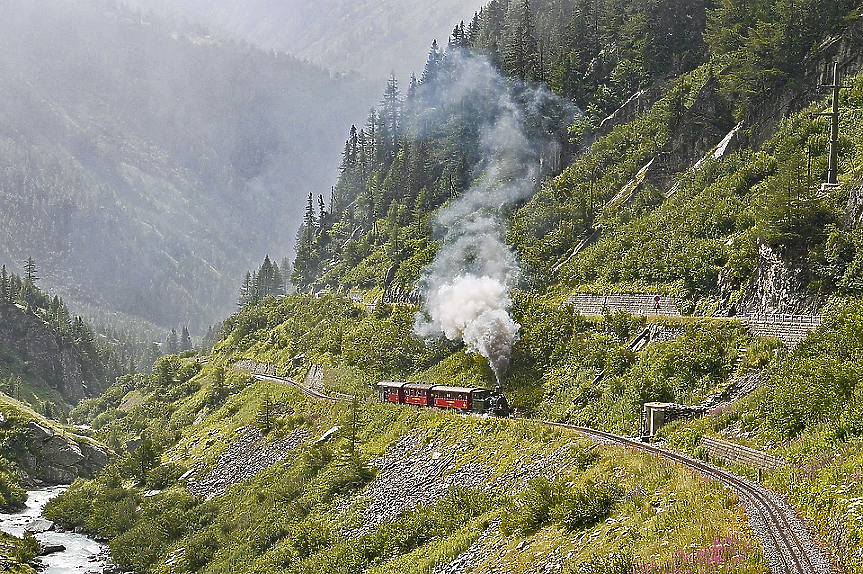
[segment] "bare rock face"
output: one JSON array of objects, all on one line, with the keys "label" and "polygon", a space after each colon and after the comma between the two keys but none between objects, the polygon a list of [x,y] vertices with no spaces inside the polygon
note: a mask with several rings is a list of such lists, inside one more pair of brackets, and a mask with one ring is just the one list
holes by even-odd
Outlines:
[{"label": "bare rock face", "polygon": [[51,429],[32,421],[26,425],[28,444],[26,456],[22,457],[21,463],[28,475],[39,479],[48,484],[67,484],[79,477],[91,478],[108,464],[109,458],[108,452],[96,445],[86,442],[80,442],[74,437],[57,434]]},{"label": "bare rock face", "polygon": [[794,263],[766,244],[760,244],[758,262],[750,284],[745,289],[737,314],[746,315],[791,314],[808,314],[817,309],[817,300],[806,291],[807,280],[805,267]]},{"label": "bare rock face", "polygon": [[0,302],[0,348],[9,349],[26,363],[30,369],[47,383],[55,388],[70,402],[74,403],[85,398],[86,383],[82,363],[74,349],[64,344],[57,332],[38,317],[19,308],[9,302]]},{"label": "bare rock face", "polygon": [[863,180],[860,180],[852,187],[846,207],[843,220],[844,227],[848,230],[853,230],[863,224]]},{"label": "bare rock face", "polygon": [[662,190],[668,190],[679,174],[687,170],[717,146],[730,131],[734,125],[732,111],[729,103],[721,94],[721,88],[717,80],[711,80],[696,94],[692,107],[686,108],[680,101],[678,116],[672,127],[672,137],[668,144],[663,148],[646,176],[645,181]]}]

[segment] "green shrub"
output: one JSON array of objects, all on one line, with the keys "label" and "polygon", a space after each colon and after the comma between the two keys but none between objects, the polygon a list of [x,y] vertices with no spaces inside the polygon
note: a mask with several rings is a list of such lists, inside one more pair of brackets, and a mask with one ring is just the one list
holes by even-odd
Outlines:
[{"label": "green shrub", "polygon": [[580,486],[571,488],[567,495],[554,510],[554,519],[571,531],[579,530],[593,525],[605,519],[610,513],[613,507],[621,498],[623,494],[621,487],[617,483],[603,482],[596,484],[589,482]]},{"label": "green shrub", "polygon": [[508,510],[502,517],[501,530],[508,535],[517,532],[523,535],[529,534],[551,523],[557,523],[572,531],[579,530],[593,525],[607,517],[615,504],[622,497],[622,491],[619,485],[609,482],[595,483],[589,480],[580,484],[565,482],[561,479],[550,481],[542,476],[530,481],[525,489],[514,498]]}]

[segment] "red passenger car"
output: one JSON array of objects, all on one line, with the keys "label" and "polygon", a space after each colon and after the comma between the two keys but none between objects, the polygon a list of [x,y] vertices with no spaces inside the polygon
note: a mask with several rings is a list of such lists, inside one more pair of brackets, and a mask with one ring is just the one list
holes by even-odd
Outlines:
[{"label": "red passenger car", "polygon": [[406,403],[419,406],[432,406],[432,396],[430,392],[434,385],[424,384],[412,383],[404,385],[403,390]]},{"label": "red passenger car", "polygon": [[469,410],[471,407],[471,389],[459,387],[434,386],[430,389],[433,396],[433,406],[441,408],[448,408],[464,410]]},{"label": "red passenger car", "polygon": [[507,402],[499,388],[493,391],[487,389],[443,386],[415,383],[385,381],[378,383],[379,401],[384,402],[450,409],[456,409],[462,411],[470,411],[480,414],[487,413],[496,416],[508,416],[510,412]]},{"label": "red passenger car", "polygon": [[407,383],[400,382],[385,381],[378,383],[379,397],[382,402],[389,402],[399,404],[405,403],[404,387]]}]

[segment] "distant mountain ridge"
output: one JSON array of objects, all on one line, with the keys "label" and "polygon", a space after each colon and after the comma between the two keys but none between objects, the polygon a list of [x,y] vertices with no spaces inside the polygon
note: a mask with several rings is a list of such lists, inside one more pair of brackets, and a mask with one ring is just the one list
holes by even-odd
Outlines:
[{"label": "distant mountain ridge", "polygon": [[305,197],[327,189],[334,179],[344,127],[363,115],[380,88],[353,77],[337,77],[309,63],[236,44],[219,42],[175,28],[162,21],[94,0],[12,0],[0,25],[0,236],[0,260],[14,270],[30,255],[39,263],[45,285],[74,305],[76,301],[121,312],[170,327],[188,321],[191,328],[210,324],[232,307],[240,271],[275,247],[290,254]]},{"label": "distant mountain ridge", "polygon": [[128,4],[142,10],[153,10],[159,14],[189,19],[246,40],[264,48],[284,51],[337,71],[357,71],[371,78],[381,78],[393,73],[405,81],[413,70],[420,76],[428,48],[433,39],[444,45],[454,25],[460,20],[468,21],[483,4],[480,0],[444,0],[432,3],[409,0],[320,0],[313,2],[298,0],[253,0],[245,2],[229,0],[124,0]]}]

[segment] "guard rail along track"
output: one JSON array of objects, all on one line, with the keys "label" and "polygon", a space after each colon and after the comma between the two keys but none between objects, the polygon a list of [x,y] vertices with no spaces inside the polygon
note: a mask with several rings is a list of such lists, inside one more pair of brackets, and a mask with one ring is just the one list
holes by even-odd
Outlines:
[{"label": "guard rail along track", "polygon": [[[688,467],[708,478],[716,480],[735,491],[747,507],[753,529],[760,540],[771,569],[771,574],[832,574],[829,558],[814,544],[808,530],[789,505],[780,497],[759,484],[694,458],[647,443],[589,428],[545,421],[535,421],[545,425],[572,430],[598,442],[620,445],[660,456]],[[353,401],[354,396],[338,393],[326,394],[310,388],[290,379],[263,374],[253,374],[253,378],[289,384],[296,387],[309,397],[335,402]]]}]

